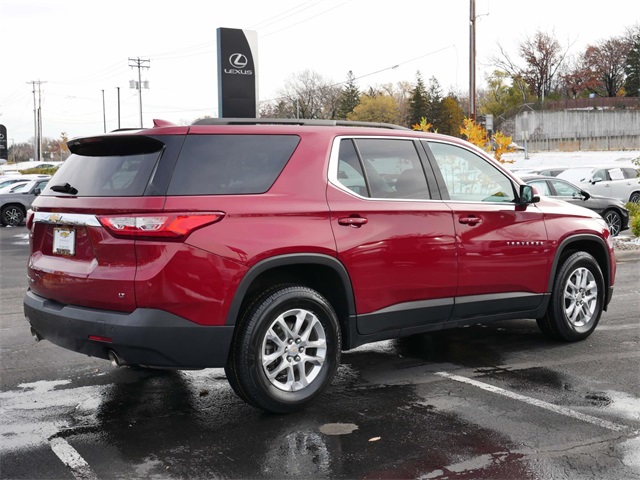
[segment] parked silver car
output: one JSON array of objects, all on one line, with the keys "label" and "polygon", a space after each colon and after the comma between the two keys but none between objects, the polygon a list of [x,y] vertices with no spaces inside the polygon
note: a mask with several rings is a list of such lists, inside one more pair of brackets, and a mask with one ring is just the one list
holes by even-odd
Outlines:
[{"label": "parked silver car", "polygon": [[32,203],[44,188],[51,177],[32,180],[19,191],[10,193],[0,194],[0,223],[4,226],[16,226],[21,224],[25,221],[26,213]]},{"label": "parked silver car", "polygon": [[585,167],[581,167],[568,169],[558,175],[558,178],[562,178],[582,188],[588,189],[589,192],[593,194],[616,198],[624,202],[629,202],[640,203],[640,180],[638,167],[631,165],[607,165],[609,166]]}]

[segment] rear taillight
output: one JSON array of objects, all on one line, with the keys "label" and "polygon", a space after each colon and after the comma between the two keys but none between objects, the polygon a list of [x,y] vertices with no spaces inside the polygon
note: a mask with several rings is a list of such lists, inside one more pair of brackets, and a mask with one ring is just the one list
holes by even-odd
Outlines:
[{"label": "rear taillight", "polygon": [[120,238],[179,240],[184,238],[194,231],[205,226],[221,220],[226,215],[222,212],[208,212],[204,213],[179,213],[145,214],[121,216],[110,215],[98,216],[99,223],[114,236]]},{"label": "rear taillight", "polygon": [[30,231],[31,231],[33,226],[34,212],[33,210],[29,209],[27,212],[26,224],[26,228]]}]

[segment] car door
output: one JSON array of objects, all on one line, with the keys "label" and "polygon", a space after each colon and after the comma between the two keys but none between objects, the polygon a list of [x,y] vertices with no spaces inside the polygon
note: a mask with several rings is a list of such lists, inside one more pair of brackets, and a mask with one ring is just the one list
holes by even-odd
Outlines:
[{"label": "car door", "polygon": [[461,145],[440,141],[430,141],[424,144],[434,164],[442,195],[452,209],[458,249],[458,286],[452,320],[458,320],[495,315],[499,318],[499,313],[514,312],[533,313],[541,304],[548,287],[549,249],[542,211],[533,204],[522,206],[516,204],[516,184],[507,174],[477,152]]},{"label": "car door", "polygon": [[626,180],[625,182],[626,186],[624,189],[624,193],[626,196],[626,198],[620,198],[624,202],[631,201],[637,203],[640,199],[640,178],[638,169],[629,167],[627,167],[622,169]]},{"label": "car door", "polygon": [[607,168],[600,168],[595,170],[590,180],[591,184],[587,187],[591,193],[603,196],[611,197],[619,199],[624,202],[629,201],[630,190],[629,179],[625,178],[625,174],[621,168],[617,167],[611,167]]},{"label": "car door", "polygon": [[448,205],[433,195],[436,185],[432,170],[425,168],[426,156],[414,139],[361,137],[350,138],[340,137],[335,140],[330,160],[327,196],[339,260],[345,265],[352,283],[356,304],[358,333],[362,335],[396,336],[401,333],[416,333],[430,326],[447,321],[453,308],[453,301],[457,285],[457,260],[452,212]]},{"label": "car door", "polygon": [[617,198],[624,202],[628,201],[630,192],[630,181],[626,178],[622,168],[611,168],[607,170],[610,180],[609,185],[609,192],[606,196]]}]

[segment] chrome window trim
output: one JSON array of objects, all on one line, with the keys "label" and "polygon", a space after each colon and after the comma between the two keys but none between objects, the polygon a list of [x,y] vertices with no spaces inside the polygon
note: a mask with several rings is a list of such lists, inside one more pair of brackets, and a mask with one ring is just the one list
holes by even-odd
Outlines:
[{"label": "chrome window trim", "polygon": [[36,223],[40,223],[60,225],[93,226],[100,227],[101,225],[96,216],[89,214],[62,213],[48,212],[43,212],[39,211],[34,213],[33,222]]},{"label": "chrome window trim", "polygon": [[[417,137],[362,135],[343,135],[335,137],[333,141],[329,160],[328,173],[328,180],[331,185],[352,196],[359,199],[369,201],[411,202],[419,202],[459,203],[485,205],[510,205],[515,206],[515,202],[487,202],[466,200],[420,199],[405,199],[373,197],[366,197],[359,195],[340,183],[337,177],[339,156],[339,146],[342,139],[392,139],[407,140],[423,142],[436,142],[459,147],[467,150],[471,153],[478,155],[478,153],[485,154],[480,149],[474,146],[471,149],[466,146],[440,139],[430,139]],[[514,189],[514,194],[518,190],[511,177],[500,170],[490,162],[486,162],[499,171],[511,182]],[[483,155],[478,156],[484,159]]]}]

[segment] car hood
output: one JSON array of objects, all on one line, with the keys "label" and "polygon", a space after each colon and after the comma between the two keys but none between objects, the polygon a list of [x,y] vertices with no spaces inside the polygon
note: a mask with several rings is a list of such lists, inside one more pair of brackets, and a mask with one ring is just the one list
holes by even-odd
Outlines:
[{"label": "car hood", "polygon": [[612,197],[608,197],[599,195],[590,194],[590,196],[589,200],[596,200],[602,203],[603,204],[615,205],[624,208],[624,202],[623,202],[618,199]]}]

